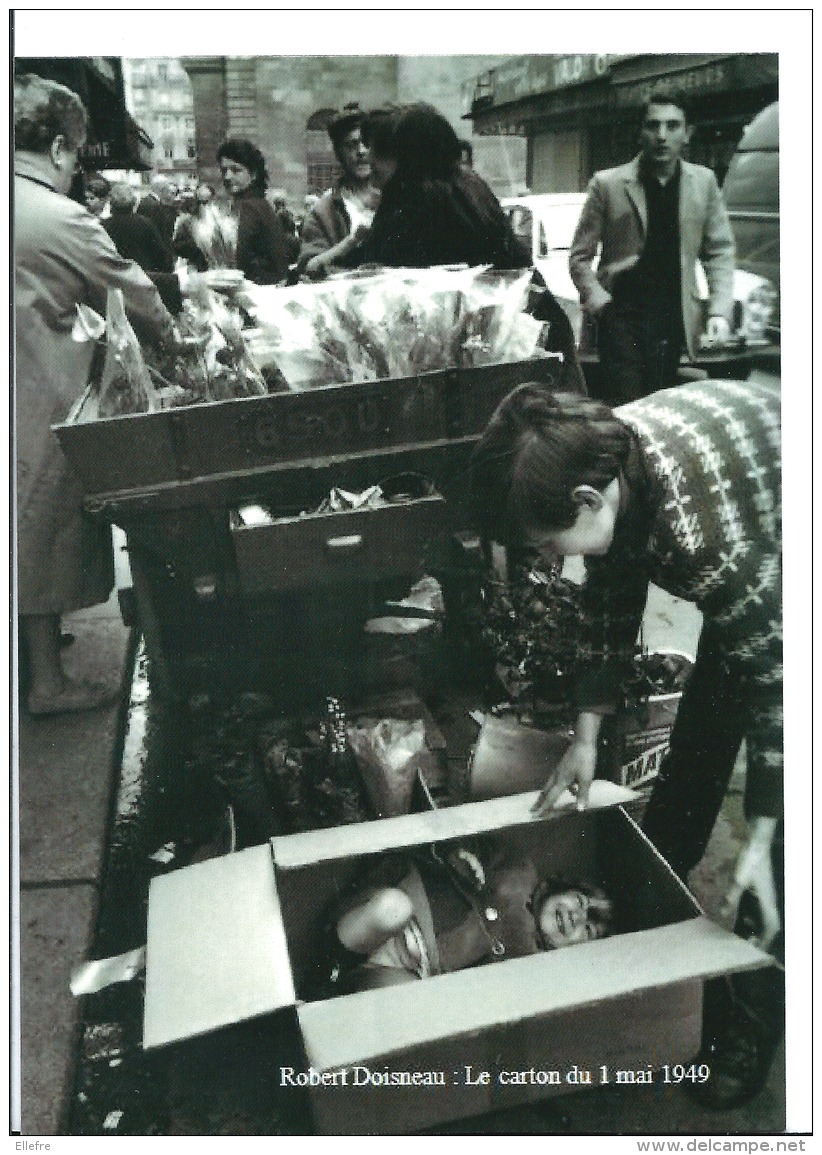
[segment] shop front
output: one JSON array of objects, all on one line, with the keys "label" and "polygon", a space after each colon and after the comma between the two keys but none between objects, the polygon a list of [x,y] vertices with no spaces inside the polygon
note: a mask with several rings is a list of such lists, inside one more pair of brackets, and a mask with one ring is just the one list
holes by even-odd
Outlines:
[{"label": "shop front", "polygon": [[126,110],[121,59],[111,57],[55,58],[17,58],[14,70],[19,73],[31,72],[64,85],[76,93],[83,102],[89,116],[88,137],[79,159],[85,171],[126,170],[145,172],[152,168],[151,154],[154,143]]},{"label": "shop front", "polygon": [[704,54],[654,55],[578,55],[517,57],[477,78],[465,101],[477,135],[521,135],[527,139],[527,185],[534,194],[582,191],[595,171],[625,162],[635,153],[642,106],[650,95],[677,90],[689,99],[694,130],[689,155],[692,160],[712,168],[721,182],[745,126],[759,111],[778,97],[778,57],[773,54],[708,55]]}]

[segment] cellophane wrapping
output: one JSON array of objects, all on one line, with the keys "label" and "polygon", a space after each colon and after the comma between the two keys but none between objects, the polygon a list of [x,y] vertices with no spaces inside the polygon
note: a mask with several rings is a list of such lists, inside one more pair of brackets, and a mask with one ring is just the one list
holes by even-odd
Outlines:
[{"label": "cellophane wrapping", "polygon": [[106,345],[105,357],[99,383],[92,391],[80,415],[81,420],[115,417],[127,413],[153,412],[161,407],[144,359],[140,345],[126,315],[122,290],[110,289],[107,294],[105,337]]},{"label": "cellophane wrapping", "polygon": [[500,363],[538,356],[546,335],[546,326],[525,313],[531,277],[530,270],[498,271],[487,268],[441,266],[427,269],[397,269],[340,275],[318,284],[300,284],[290,287],[245,285],[242,298],[256,325],[250,348],[262,372],[273,367],[293,391],[329,384],[409,377],[432,370]]}]

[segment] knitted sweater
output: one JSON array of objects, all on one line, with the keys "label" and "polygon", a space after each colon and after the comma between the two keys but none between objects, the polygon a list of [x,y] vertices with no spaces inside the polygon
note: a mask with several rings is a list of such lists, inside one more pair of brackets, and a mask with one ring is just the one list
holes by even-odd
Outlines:
[{"label": "knitted sweater", "polygon": [[696,604],[717,629],[730,666],[745,679],[751,718],[748,733],[748,813],[777,815],[781,812],[782,726],[780,419],[778,390],[753,382],[713,381],[661,391],[615,410],[621,420],[633,430],[637,439],[626,477],[630,496],[627,512],[618,518],[613,544],[606,557],[586,559],[587,577],[583,597],[588,617],[577,680],[577,705],[582,709],[612,711],[620,697],[620,684],[636,642],[649,582]]}]

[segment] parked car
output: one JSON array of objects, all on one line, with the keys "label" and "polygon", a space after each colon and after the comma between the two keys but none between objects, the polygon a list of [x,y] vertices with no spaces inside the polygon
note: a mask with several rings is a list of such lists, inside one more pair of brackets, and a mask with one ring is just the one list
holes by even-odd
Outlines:
[{"label": "parked car", "polygon": [[723,192],[735,236],[737,268],[749,275],[767,279],[769,290],[755,289],[748,299],[748,311],[759,309],[763,317],[767,335],[778,344],[780,329],[779,287],[780,269],[779,226],[779,105],[777,101],[758,114],[745,130],[730,165],[723,184]]},{"label": "parked car", "polygon": [[568,259],[571,243],[586,197],[584,193],[531,195],[503,199],[501,203],[509,218],[515,233],[526,245],[532,256],[532,264],[542,275],[547,285],[568,314],[578,345],[582,337],[583,319],[578,293],[569,273]]},{"label": "parked car", "polygon": [[[517,234],[529,246],[533,263],[568,314],[580,349],[580,355],[591,392],[598,392],[593,381],[598,363],[594,326],[595,322],[583,314],[576,289],[568,272],[568,256],[575,229],[586,198],[586,193],[542,194],[505,198],[501,202]],[[750,373],[752,351],[771,347],[768,329],[776,300],[776,291],[771,280],[748,267],[737,265],[733,284],[735,301],[732,336],[726,346],[704,348],[692,363],[687,357],[683,361],[683,371],[703,370],[713,377],[745,377]],[[697,284],[703,300],[707,302],[708,285],[700,265],[697,269]]]}]

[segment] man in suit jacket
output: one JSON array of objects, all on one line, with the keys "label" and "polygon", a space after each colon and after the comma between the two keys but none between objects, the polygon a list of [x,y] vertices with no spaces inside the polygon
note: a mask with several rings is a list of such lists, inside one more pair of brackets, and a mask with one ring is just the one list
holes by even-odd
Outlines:
[{"label": "man in suit jacket", "polygon": [[[641,131],[641,153],[628,164],[594,174],[570,250],[569,268],[584,308],[596,319],[600,361],[607,381],[609,401],[626,402],[676,383],[676,371],[684,344],[691,358],[697,353],[703,324],[703,305],[696,286],[696,262],[702,262],[709,289],[705,338],[713,343],[728,339],[733,306],[734,245],[728,215],[712,170],[680,159],[692,132],[680,97],[666,94],[653,97],[646,106]],[[599,251],[599,268],[592,267]]]}]

